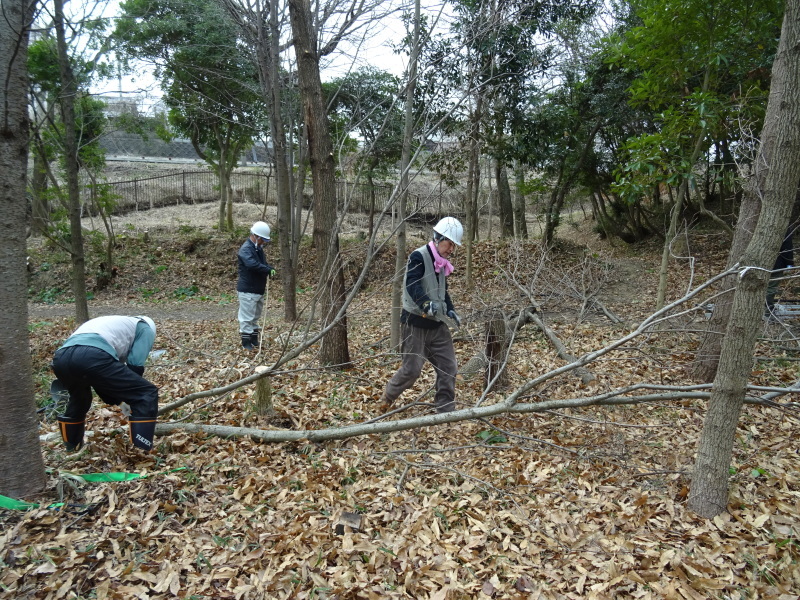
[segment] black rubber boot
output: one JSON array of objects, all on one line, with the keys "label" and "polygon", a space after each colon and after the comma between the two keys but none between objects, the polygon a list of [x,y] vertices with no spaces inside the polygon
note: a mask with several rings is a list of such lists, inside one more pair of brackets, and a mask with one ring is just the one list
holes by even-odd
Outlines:
[{"label": "black rubber boot", "polygon": [[250,339],[251,339],[251,343],[254,349],[258,349],[260,340],[259,339],[259,333],[260,332],[256,331],[251,334]]},{"label": "black rubber boot", "polygon": [[58,416],[57,419],[62,438],[68,451],[74,451],[78,449],[82,446],[83,442],[85,427],[85,420],[78,421],[67,417]]},{"label": "black rubber boot", "polygon": [[252,341],[252,334],[246,334],[242,333],[241,336],[242,343],[242,347],[247,350],[253,350],[254,348]]},{"label": "black rubber boot", "polygon": [[153,440],[156,423],[156,418],[141,417],[137,418],[131,417],[129,420],[131,441],[134,446],[148,452],[153,448]]}]

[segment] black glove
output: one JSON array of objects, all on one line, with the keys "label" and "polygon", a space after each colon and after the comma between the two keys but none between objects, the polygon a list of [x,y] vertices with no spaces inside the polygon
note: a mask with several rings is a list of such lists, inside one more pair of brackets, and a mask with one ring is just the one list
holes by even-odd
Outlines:
[{"label": "black glove", "polygon": [[436,315],[439,310],[439,305],[435,302],[429,301],[425,301],[422,306],[422,310],[424,314],[423,316],[428,316],[432,317]]},{"label": "black glove", "polygon": [[447,312],[447,316],[453,320],[460,329],[461,323],[461,319],[459,315],[457,314],[455,310],[450,310]]},{"label": "black glove", "polygon": [[129,364],[128,363],[128,368],[135,373],[140,376],[143,376],[145,368],[144,366],[140,366]]}]

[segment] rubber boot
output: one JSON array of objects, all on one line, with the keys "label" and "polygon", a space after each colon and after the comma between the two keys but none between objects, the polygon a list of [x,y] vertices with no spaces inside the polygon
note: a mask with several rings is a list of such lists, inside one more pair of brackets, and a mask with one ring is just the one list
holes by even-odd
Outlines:
[{"label": "rubber boot", "polygon": [[251,337],[251,343],[254,349],[258,349],[260,340],[259,339],[259,331],[256,331],[251,334],[250,339]]},{"label": "rubber boot", "polygon": [[252,334],[248,334],[242,333],[241,336],[242,343],[242,347],[246,350],[253,350],[254,348],[252,341]]},{"label": "rubber boot", "polygon": [[74,451],[78,449],[82,446],[83,442],[85,427],[85,420],[78,421],[75,419],[59,416],[57,418],[62,438],[66,447],[67,451]]},{"label": "rubber boot", "polygon": [[152,449],[153,445],[154,432],[156,424],[156,418],[140,417],[131,417],[129,420],[131,443],[136,447],[148,452]]}]

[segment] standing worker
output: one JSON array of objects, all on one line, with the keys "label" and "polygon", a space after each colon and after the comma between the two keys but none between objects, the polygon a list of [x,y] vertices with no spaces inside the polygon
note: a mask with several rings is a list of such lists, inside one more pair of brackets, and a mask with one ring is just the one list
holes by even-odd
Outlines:
[{"label": "standing worker", "polygon": [[151,318],[144,316],[101,316],[83,323],[55,353],[52,366],[57,379],[53,386],[68,390],[69,398],[65,412],[57,418],[64,443],[69,451],[79,449],[83,442],[86,416],[91,405],[93,389],[104,403],[118,405],[124,402],[130,407],[130,434],[133,445],[146,451],[152,449],[158,406],[158,388],[143,377],[144,365],[155,339],[156,327]]},{"label": "standing worker", "polygon": [[433,241],[413,251],[408,260],[403,289],[401,321],[402,325],[402,365],[388,383],[382,398],[382,409],[387,410],[402,393],[414,384],[421,372],[425,359],[433,365],[436,371],[435,409],[439,413],[455,411],[455,380],[457,372],[457,363],[452,337],[443,317],[449,317],[458,327],[462,322],[455,310],[447,289],[447,278],[455,270],[448,260],[457,245],[461,245],[463,226],[455,217],[444,217],[433,227]]},{"label": "standing worker", "polygon": [[270,226],[261,220],[253,224],[248,238],[238,251],[238,277],[237,288],[239,303],[238,316],[242,347],[247,350],[257,349],[259,345],[259,337],[260,329],[259,322],[264,306],[267,277],[273,278],[277,275],[275,269],[267,263],[263,247],[270,242]]}]

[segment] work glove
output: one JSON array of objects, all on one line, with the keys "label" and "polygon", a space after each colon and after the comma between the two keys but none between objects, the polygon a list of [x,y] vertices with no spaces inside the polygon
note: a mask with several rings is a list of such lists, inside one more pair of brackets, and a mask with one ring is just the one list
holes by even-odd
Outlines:
[{"label": "work glove", "polygon": [[455,322],[456,326],[460,328],[461,326],[461,319],[459,315],[457,314],[455,310],[450,310],[447,312],[447,316]]},{"label": "work glove", "polygon": [[271,269],[269,273],[269,277],[273,279],[277,276],[277,273],[275,269]]},{"label": "work glove", "polygon": [[424,314],[424,316],[429,317],[434,317],[439,310],[439,305],[435,302],[429,301],[425,301],[422,306],[422,310]]},{"label": "work glove", "polygon": [[129,364],[128,363],[128,368],[135,373],[140,376],[143,376],[145,368],[144,366],[140,366]]}]

